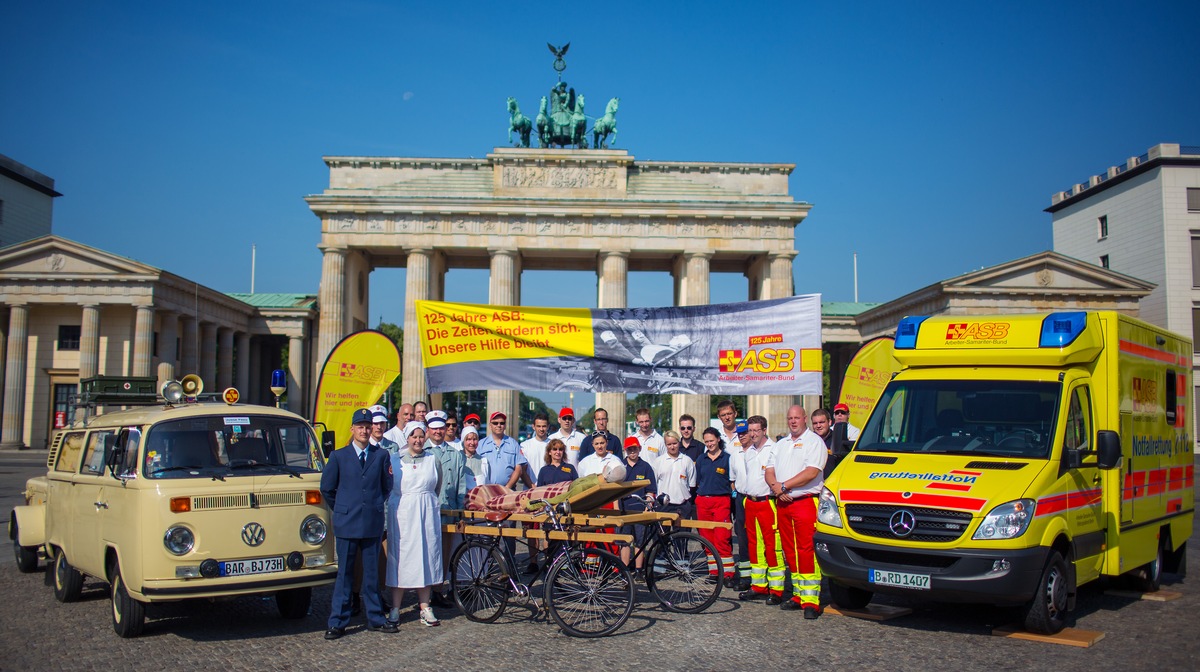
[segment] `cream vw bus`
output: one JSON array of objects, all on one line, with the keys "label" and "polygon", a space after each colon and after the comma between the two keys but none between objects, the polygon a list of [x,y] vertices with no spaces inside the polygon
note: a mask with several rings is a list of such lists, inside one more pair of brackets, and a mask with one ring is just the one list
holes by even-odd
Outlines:
[{"label": "cream vw bus", "polygon": [[[113,627],[121,637],[135,637],[143,630],[146,603],[273,592],[283,618],[304,618],[309,608],[312,588],[335,580],[336,568],[329,516],[318,488],[324,459],[311,427],[298,415],[271,407],[230,403],[199,403],[183,399],[177,383],[168,383],[163,390],[166,401],[102,415],[59,431],[52,440],[45,476],[28,480],[24,506],[16,507],[10,519],[10,533],[21,572],[35,571],[41,550],[47,558],[57,600],[68,603],[79,597],[86,574],[111,585]],[[225,391],[225,402],[236,402],[237,392]]]}]

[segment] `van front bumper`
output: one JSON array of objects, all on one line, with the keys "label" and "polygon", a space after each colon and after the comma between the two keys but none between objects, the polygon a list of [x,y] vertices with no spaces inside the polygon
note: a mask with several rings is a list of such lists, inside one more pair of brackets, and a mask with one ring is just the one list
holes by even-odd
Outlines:
[{"label": "van front bumper", "polygon": [[[1005,606],[1023,604],[1032,599],[1042,573],[1050,549],[1042,547],[1015,549],[954,549],[950,550],[887,546],[818,532],[814,538],[817,558],[823,574],[840,584],[878,593],[896,594],[947,602],[988,603]],[[883,585],[871,581],[871,569],[930,576],[928,590]]]},{"label": "van front bumper", "polygon": [[335,582],[337,574],[337,564],[330,564],[322,567],[242,577],[204,578],[162,580],[145,580],[140,593],[141,600],[146,602],[170,601],[188,598],[206,598],[242,595],[325,585]]}]

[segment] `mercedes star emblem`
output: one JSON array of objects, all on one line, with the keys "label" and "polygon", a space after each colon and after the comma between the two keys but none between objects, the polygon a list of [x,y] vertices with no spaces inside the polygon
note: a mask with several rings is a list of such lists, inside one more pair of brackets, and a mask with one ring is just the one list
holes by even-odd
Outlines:
[{"label": "mercedes star emblem", "polygon": [[256,547],[262,544],[265,539],[265,529],[259,524],[255,522],[250,522],[243,527],[241,535],[243,541],[249,546]]},{"label": "mercedes star emblem", "polygon": [[895,512],[891,517],[889,521],[889,528],[896,537],[906,537],[914,531],[916,526],[915,516],[907,510],[902,509]]}]

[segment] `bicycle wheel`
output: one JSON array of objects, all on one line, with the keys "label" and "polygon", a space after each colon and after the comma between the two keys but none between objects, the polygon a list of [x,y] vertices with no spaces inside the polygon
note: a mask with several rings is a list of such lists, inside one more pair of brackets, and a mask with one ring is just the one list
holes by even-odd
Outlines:
[{"label": "bicycle wheel", "polygon": [[[647,574],[647,586],[654,597],[668,610],[683,613],[700,613],[713,604],[721,592],[722,583],[719,579],[724,570],[715,547],[697,533],[686,530],[676,530],[659,538],[650,551],[646,562]],[[710,564],[715,560],[717,568],[716,578],[710,575]]]},{"label": "bicycle wheel", "polygon": [[455,603],[468,620],[488,623],[493,622],[504,613],[510,593],[509,577],[503,555],[497,547],[482,542],[469,541],[458,548],[453,554],[450,565],[450,581],[451,591]]},{"label": "bicycle wheel", "polygon": [[632,575],[616,555],[597,548],[577,548],[559,556],[552,566],[546,581],[546,604],[553,620],[567,635],[590,638],[611,634],[623,625],[632,611],[635,591]]}]

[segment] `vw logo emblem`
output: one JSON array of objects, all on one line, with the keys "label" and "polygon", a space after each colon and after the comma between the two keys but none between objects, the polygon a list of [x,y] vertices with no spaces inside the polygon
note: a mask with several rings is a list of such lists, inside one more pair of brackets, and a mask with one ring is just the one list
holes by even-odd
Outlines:
[{"label": "vw logo emblem", "polygon": [[914,531],[916,526],[915,516],[907,510],[902,509],[895,512],[891,517],[889,521],[889,528],[896,537],[906,537]]},{"label": "vw logo emblem", "polygon": [[265,530],[259,523],[252,522],[245,525],[242,530],[241,536],[243,541],[249,546],[256,547],[262,544],[265,539]]}]

